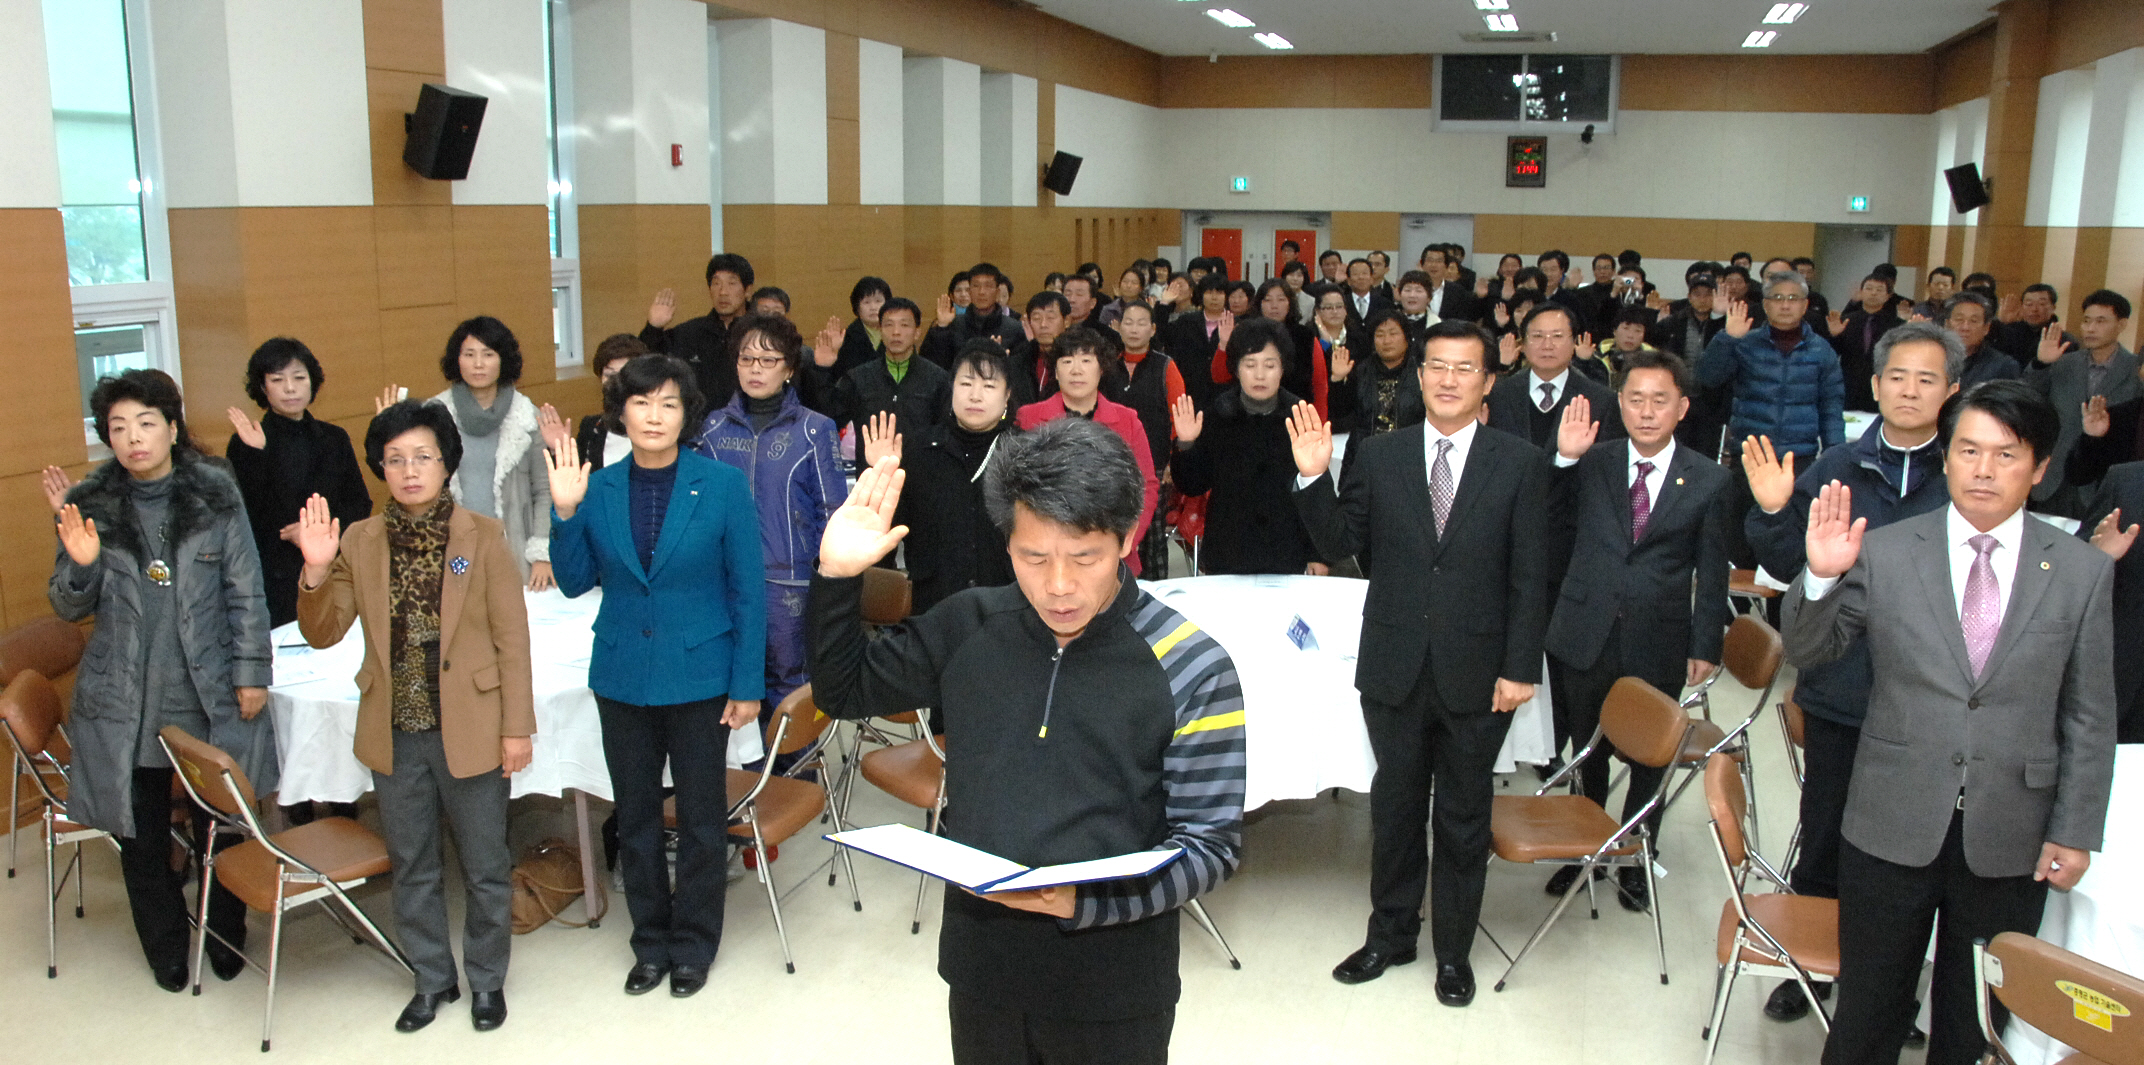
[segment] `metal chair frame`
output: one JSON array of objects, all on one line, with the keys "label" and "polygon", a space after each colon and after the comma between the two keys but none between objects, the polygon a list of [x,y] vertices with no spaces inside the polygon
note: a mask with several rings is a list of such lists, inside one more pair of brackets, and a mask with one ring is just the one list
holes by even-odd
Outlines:
[{"label": "metal chair frame", "polygon": [[[348,895],[346,890],[363,884],[370,878],[360,877],[338,883],[277,845],[257,818],[249,788],[243,788],[228,770],[217,769],[217,779],[235,801],[236,812],[226,812],[203,795],[194,777],[198,769],[160,735],[159,739],[192,801],[206,813],[216,827],[232,830],[265,848],[278,863],[277,902],[271,914],[269,957],[265,967],[208,927],[207,910],[220,847],[204,847],[200,863],[201,870],[191,965],[191,993],[200,995],[207,938],[213,936],[252,968],[263,973],[268,983],[260,1050],[270,1051],[280,964],[280,950],[285,918],[290,911],[314,902],[324,903],[322,909],[360,945],[366,942],[329,901],[335,902],[368,933],[374,946],[413,976],[413,965],[397,946]],[[311,885],[308,889],[292,896],[285,889],[292,884]]]},{"label": "metal chair frame", "polygon": [[[73,671],[86,647],[86,638],[77,625],[48,615],[0,634],[0,650],[21,649],[20,655],[7,657],[0,669],[0,686],[11,683],[24,668],[38,672],[49,681],[56,681]],[[18,863],[18,842],[16,835],[21,814],[22,788],[19,773],[36,773],[27,760],[18,754],[11,762],[8,823],[9,827],[8,853],[5,877],[15,879]],[[65,634],[56,637],[65,648],[37,647],[39,633]],[[57,651],[58,657],[49,657],[39,651]]]},{"label": "metal chair frame", "polygon": [[[733,824],[741,820],[749,828],[753,848],[759,859],[752,864],[757,878],[766,891],[788,973],[795,974],[795,965],[780,907],[780,895],[774,884],[770,849],[765,841],[758,816],[757,801],[775,775],[776,758],[789,732],[792,719],[790,708],[797,699],[809,701],[811,688],[807,685],[798,689],[784,700],[756,781],[748,793],[728,807],[727,820]],[[799,751],[807,756],[797,761],[795,768],[808,765],[815,754],[824,769],[823,752],[829,742],[823,733]],[[846,849],[837,847],[838,856],[849,873],[853,896],[855,892],[855,878]],[[832,813],[832,791],[826,790],[828,809],[820,816],[824,819]],[[815,705],[811,713],[819,713]]]},{"label": "metal chair frame", "polygon": [[[1729,858],[1727,841],[1716,819],[1708,824],[1715,851],[1730,888],[1730,898],[1739,922],[1730,953],[1731,962],[1717,965],[1714,1004],[1700,1038],[1707,1040],[1706,1065],[1713,1061],[1735,982],[1743,976],[1757,976],[1795,980],[1812,1006],[1827,1034],[1831,1029],[1829,1013],[1814,991],[1814,982],[1834,982],[1834,976],[1811,973],[1749,912],[1745,898],[1750,877],[1757,876],[1783,883],[1748,840],[1744,845],[1745,860],[1739,868]],[[1743,959],[1745,950],[1772,958],[1771,962],[1754,962]]]},{"label": "metal chair frame", "polygon": [[[1988,1059],[2003,1065],[2017,1065],[2016,1057],[1996,1029],[1992,1006],[1999,1001],[2017,1018],[2037,1028],[2051,1040],[2075,1048],[2063,1061],[2107,1065],[2144,1065],[2144,1041],[2138,1040],[2133,1004],[2144,997],[2144,980],[2022,932],[2003,932],[1991,940],[1975,939],[1976,1012],[1988,1047]],[[2006,994],[2014,983],[2017,994]]]},{"label": "metal chair frame", "polygon": [[[52,786],[48,773],[65,787],[68,782],[67,768],[45,750],[32,757],[11,723],[0,721],[9,741],[12,766],[20,769],[10,786],[19,789],[21,775],[28,775],[37,785],[41,806],[40,825],[45,861],[48,961],[48,979],[57,977],[56,927],[59,899],[69,878],[76,887],[75,915],[78,920],[85,916],[84,871],[81,844],[102,838],[118,852],[118,840],[106,831],[84,827],[62,832],[58,826],[64,820],[66,802]],[[57,859],[57,849],[71,844],[75,846],[62,871]],[[64,726],[54,726],[57,734]]]},{"label": "metal chair frame", "polygon": [[[1749,803],[1748,835],[1752,852],[1758,848],[1760,839],[1757,813],[1754,766],[1747,733],[1767,708],[1781,671],[1776,662],[1748,714],[1719,740],[1700,755],[1671,766],[1668,776],[1672,779],[1679,770],[1682,778],[1666,799],[1662,809],[1672,808],[1675,802],[1702,774],[1706,763],[1713,754],[1726,753],[1737,761]],[[1707,722],[1712,720],[1709,692],[1727,671],[1724,663],[1679,702],[1684,710],[1699,709]],[[1742,614],[1733,625],[1754,624],[1770,629],[1760,618]],[[1773,876],[1767,864],[1766,876]]]}]

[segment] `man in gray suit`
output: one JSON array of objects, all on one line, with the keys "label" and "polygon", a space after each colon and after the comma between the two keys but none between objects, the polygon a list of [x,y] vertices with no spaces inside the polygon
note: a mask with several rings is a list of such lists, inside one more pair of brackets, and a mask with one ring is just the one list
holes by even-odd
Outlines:
[{"label": "man in gray suit", "polygon": [[2142,360],[2119,342],[2119,332],[2131,309],[2128,299],[2113,291],[2099,290],[2084,297],[2082,348],[2073,348],[2058,323],[2048,323],[2039,343],[2036,364],[2028,369],[2024,378],[2049,399],[2060,419],[2060,432],[2048,476],[2033,490],[2033,497],[2047,511],[2080,517],[2087,495],[2080,494],[2066,475],[2066,460],[2082,433],[2084,405],[2098,397],[2109,407],[2140,397],[2139,367]]},{"label": "man in gray suit", "polygon": [[2007,931],[2035,932],[2049,887],[2073,887],[2101,842],[2111,783],[2115,737],[2111,559],[2023,511],[2032,487],[2045,475],[2058,432],[2057,414],[2029,385],[1995,380],[1955,398],[1943,421],[1950,506],[1864,534],[1867,521],[1852,519],[1850,491],[1836,482],[1823,488],[1809,515],[1805,572],[1789,594],[1785,652],[1798,667],[1832,661],[1866,635],[1874,676],[1845,811],[1839,877],[1840,1003],[1823,1059],[1826,1065],[1895,1065],[1913,1010],[1913,991],[1932,925],[1937,937],[1928,1063],[1969,1065],[1986,1049],[1975,1014],[1971,942]]}]

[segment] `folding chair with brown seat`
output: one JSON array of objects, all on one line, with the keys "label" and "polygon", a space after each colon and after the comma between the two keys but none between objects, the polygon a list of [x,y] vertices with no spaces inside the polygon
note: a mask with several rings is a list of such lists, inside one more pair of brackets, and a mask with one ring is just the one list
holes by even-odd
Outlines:
[{"label": "folding chair with brown seat", "polygon": [[[1591,893],[1594,868],[1639,868],[1645,871],[1663,984],[1669,981],[1647,818],[1662,803],[1673,774],[1662,773],[1660,786],[1630,818],[1619,825],[1599,804],[1580,794],[1550,794],[1589,757],[1608,757],[1603,738],[1628,760],[1657,769],[1672,765],[1692,726],[1687,714],[1675,700],[1639,678],[1625,677],[1616,681],[1603,704],[1599,724],[1582,750],[1532,796],[1494,796],[1492,807],[1492,850],[1496,857],[1518,864],[1576,865],[1581,870],[1494,985],[1501,992],[1511,974],[1566,910],[1582,885]],[[1591,912],[1598,919],[1597,902]]]},{"label": "folding chair with brown seat", "polygon": [[[791,755],[813,748],[831,722],[817,707],[808,683],[786,697],[778,707],[768,755],[759,771],[729,770],[727,776],[730,821],[730,835],[751,839],[756,856],[755,871],[766,890],[789,974],[796,972],[771,871],[778,846],[831,809],[828,791],[819,783],[774,773],[777,755]],[[846,847],[834,849],[847,871],[854,891],[854,875]]]},{"label": "folding chair with brown seat", "polygon": [[1711,834],[1730,888],[1730,897],[1723,906],[1718,930],[1715,998],[1709,1021],[1701,1035],[1707,1042],[1706,1065],[1712,1062],[1736,980],[1748,975],[1795,980],[1807,1001],[1815,1004],[1820,1023],[1829,1031],[1829,1015],[1815,993],[1813,983],[1836,981],[1840,962],[1837,900],[1785,893],[1751,894],[1746,892],[1752,875],[1775,876],[1762,869],[1763,859],[1750,849],[1744,831],[1749,808],[1735,760],[1722,752],[1709,758],[1704,773],[1704,790],[1711,818]]},{"label": "folding chair with brown seat", "polygon": [[[1806,742],[1806,727],[1804,713],[1795,699],[1796,689],[1792,689],[1778,705],[1781,728],[1785,743],[1786,754],[1798,792],[1805,786],[1804,750]],[[1798,816],[1779,868],[1791,870],[1796,863],[1801,840],[1802,826]]]},{"label": "folding chair with brown seat", "polygon": [[1756,570],[1750,569],[1733,569],[1730,573],[1728,589],[1730,598],[1742,604],[1745,612],[1762,615],[1767,601],[1778,597],[1782,593],[1777,589],[1758,583]]},{"label": "folding chair with brown seat", "polygon": [[[1784,660],[1783,642],[1778,632],[1757,615],[1745,614],[1735,618],[1726,632],[1721,668],[1681,701],[1684,709],[1701,708],[1702,716],[1692,721],[1690,732],[1677,759],[1677,768],[1684,770],[1663,806],[1669,809],[1702,773],[1709,758],[1716,753],[1728,753],[1739,764],[1746,793],[1755,796],[1755,782],[1747,732],[1766,708]],[[1759,692],[1748,714],[1729,731],[1712,721],[1709,692],[1723,673],[1733,676],[1741,685]],[[1753,811],[1748,832],[1754,847],[1759,837]]]},{"label": "folding chair with brown seat", "polygon": [[266,975],[268,989],[260,1050],[270,1050],[283,928],[287,912],[316,901],[360,945],[365,941],[328,902],[338,903],[405,972],[414,972],[407,958],[348,895],[347,890],[390,871],[388,852],[382,837],[348,817],[325,817],[271,836],[258,821],[256,796],[246,774],[226,752],[171,725],[158,734],[191,799],[220,826],[246,836],[245,842],[222,848],[204,848],[191,973],[193,994],[200,995],[206,938],[213,933],[205,921],[212,877],[255,911],[271,915],[269,955],[265,968],[219,936],[219,941]]},{"label": "folding chair with brown seat", "polygon": [[[76,668],[87,642],[79,626],[48,615],[0,634],[0,686],[4,686],[24,670],[34,671],[55,683]],[[25,812],[22,804],[41,802],[39,787],[30,777],[32,767],[18,756],[11,760],[9,810],[9,842],[6,878],[15,878],[17,862],[16,832],[28,823],[40,820],[36,812]],[[63,739],[48,751],[62,765],[70,759]]]},{"label": "folding chair with brown seat", "polygon": [[2060,1065],[2144,1065],[2144,978],[2116,970],[2022,933],[2004,932],[1991,942],[1975,940],[1975,965],[1980,993],[1976,996],[1980,1021],[1992,1055],[2004,1065],[2016,1065],[2016,1059],[1997,1031],[1996,1004],[2050,1037],[2076,1050]]},{"label": "folding chair with brown seat", "polygon": [[[921,738],[907,743],[887,747],[861,755],[860,775],[867,781],[898,800],[927,811],[927,831],[936,834],[940,829],[940,820],[945,803],[945,748],[929,727],[930,710],[918,710]],[[919,933],[925,897],[930,878],[927,874],[920,874],[911,929],[912,934]]]},{"label": "folding chair with brown seat", "polygon": [[[22,775],[36,791],[45,857],[48,948],[48,978],[56,978],[56,919],[58,900],[68,878],[72,878],[77,889],[76,918],[84,917],[82,843],[103,838],[117,850],[117,841],[108,833],[67,821],[67,768],[49,752],[60,733],[60,700],[50,682],[37,670],[25,668],[0,693],[0,721],[9,740],[12,764],[26,767]],[[57,861],[57,848],[71,844],[75,847],[61,873]]]}]

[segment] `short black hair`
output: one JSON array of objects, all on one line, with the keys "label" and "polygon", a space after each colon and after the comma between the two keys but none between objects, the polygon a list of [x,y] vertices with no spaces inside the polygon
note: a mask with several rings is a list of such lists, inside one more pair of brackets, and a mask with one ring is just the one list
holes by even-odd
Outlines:
[{"label": "short black hair", "polygon": [[754,285],[756,278],[752,265],[744,256],[733,253],[718,253],[711,257],[705,270],[705,283],[711,284],[716,272],[728,272],[737,276],[742,286],[749,288]]},{"label": "short black hair", "polygon": [[1151,267],[1164,270],[1174,271],[1174,266],[1168,259],[1158,257],[1150,261]]},{"label": "short black hair", "polygon": [[[1404,314],[1398,307],[1388,304],[1377,308],[1362,323],[1363,333],[1373,341],[1379,328],[1388,321],[1393,323],[1401,329],[1403,335],[1412,338],[1412,331],[1408,329],[1408,323]],[[1410,354],[1415,349],[1410,342]]]},{"label": "short black hair", "polygon": [[782,355],[792,375],[800,370],[804,343],[795,325],[785,317],[747,313],[729,327],[727,339],[727,360],[734,367],[746,339],[755,333]]},{"label": "short black hair", "polygon": [[1479,345],[1481,353],[1481,372],[1493,375],[1498,371],[1498,345],[1486,329],[1474,322],[1460,319],[1443,319],[1425,329],[1416,350],[1426,351],[1427,342],[1439,339],[1459,339],[1470,340]]},{"label": "short black hair", "polygon": [[1300,260],[1293,260],[1283,266],[1279,276],[1284,278],[1291,273],[1300,273],[1307,279],[1309,272],[1307,265]]},{"label": "short black hair", "polygon": [[1096,298],[1096,286],[1090,276],[1080,273],[1074,273],[1063,278],[1063,284],[1069,284],[1076,281],[1085,285],[1088,290],[1088,295],[1090,299]]},{"label": "short black hair", "polygon": [[1872,281],[1882,284],[1885,288],[1887,293],[1895,293],[1895,275],[1887,276],[1881,273],[1873,272],[1861,279],[1863,286]]},{"label": "short black hair", "polygon": [[912,323],[919,326],[923,324],[923,315],[918,305],[914,302],[903,297],[889,295],[882,306],[880,312],[880,320],[883,327],[885,313],[899,311],[906,311],[911,317]]},{"label": "short black hair", "polygon": [[1730,265],[1720,272],[1721,277],[1735,276],[1740,278],[1746,283],[1752,280],[1749,270],[1741,265]]},{"label": "short black hair", "polygon": [[1123,301],[1119,309],[1119,321],[1122,315],[1134,309],[1138,309],[1146,313],[1151,321],[1156,317],[1153,306],[1143,298]]},{"label": "short black hair", "polygon": [[2129,300],[2120,294],[2108,289],[2101,289],[2088,294],[2082,301],[2080,311],[2096,306],[2105,307],[2111,311],[2117,320],[2126,320],[2131,316],[2132,306]]},{"label": "short black hair", "polygon": [[1340,253],[1336,250],[1328,248],[1317,257],[1317,261],[1321,264],[1328,258],[1332,258],[1336,259],[1343,258]]},{"label": "short black hair", "polygon": [[1593,256],[1591,262],[1595,264],[1606,261],[1612,264],[1617,261],[1615,256],[1612,253],[1602,252]]},{"label": "short black hair", "polygon": [[1224,273],[1216,271],[1203,274],[1194,285],[1194,300],[1202,302],[1208,291],[1220,291],[1225,294],[1232,285]]},{"label": "short black hair", "polygon": [[1753,261],[1753,254],[1747,251],[1736,251],[1729,256],[1729,262],[1734,263],[1738,260],[1748,260]]},{"label": "short black hair", "polygon": [[1077,325],[1067,330],[1053,341],[1048,355],[1053,374],[1057,362],[1083,352],[1094,354],[1102,372],[1106,375],[1118,366],[1122,356],[1109,333],[1087,325]]},{"label": "short black hair", "polygon": [[[1803,266],[1808,266],[1813,269],[1816,265],[1815,261],[1811,257],[1805,256],[1800,256],[1789,260],[1790,265],[1798,269]],[[1894,266],[1892,273],[1895,278],[1896,271]]]},{"label": "short black hair", "polygon": [[1419,270],[1409,270],[1403,274],[1395,289],[1395,294],[1400,289],[1412,284],[1422,287],[1426,292],[1433,293],[1438,286],[1434,282],[1427,272]]},{"label": "short black hair", "polygon": [[134,369],[100,379],[90,395],[94,427],[100,441],[109,448],[110,442],[108,421],[110,409],[118,402],[130,400],[156,410],[176,429],[176,447],[197,450],[185,426],[183,397],[176,381],[164,371],[153,369]]},{"label": "short black hair", "polygon": [[1252,313],[1254,317],[1263,317],[1262,306],[1268,294],[1277,288],[1286,298],[1286,307],[1282,321],[1291,324],[1298,323],[1299,309],[1292,293],[1288,291],[1286,283],[1279,278],[1271,278],[1258,286],[1253,295]]},{"label": "short black hair", "polygon": [[1042,283],[1043,289],[1050,289],[1053,284],[1060,290],[1068,275],[1062,272],[1052,271],[1044,275]]},{"label": "short black hair", "polygon": [[1367,268],[1371,267],[1369,260],[1364,257],[1357,257],[1346,262],[1346,272],[1352,273],[1352,267],[1358,263],[1362,264]]},{"label": "short black hair", "polygon": [[[1898,273],[1898,268],[1894,263],[1884,262],[1876,265],[1871,271],[1872,275],[1884,277],[1895,284]],[[1798,266],[1803,260],[1791,260],[1790,265]],[[1812,260],[1811,265],[1815,266]]]},{"label": "short black hair", "polygon": [[1300,254],[1301,248],[1300,243],[1293,239],[1285,239],[1280,246],[1280,250],[1284,251],[1292,248]]},{"label": "short black hair", "polygon": [[1647,348],[1624,356],[1622,369],[1617,381],[1617,392],[1627,382],[1633,372],[1643,369],[1663,370],[1669,373],[1678,392],[1687,397],[1690,393],[1690,376],[1688,367],[1684,360],[1674,353]]},{"label": "short black hair", "polygon": [[1000,438],[997,459],[990,463],[984,476],[984,503],[989,516],[1001,532],[1011,535],[1017,508],[1023,507],[1043,519],[1083,532],[1109,532],[1122,543],[1136,526],[1144,508],[1144,479],[1128,445],[1113,430],[1084,418],[1066,417],[1052,420],[1032,431]]},{"label": "short black hair", "polygon": [[1991,295],[1997,293],[1997,282],[1993,275],[1985,272],[1974,272],[1967,275],[1961,283],[1961,287],[1968,289],[1982,288]]},{"label": "short black hair", "polygon": [[2059,302],[2059,297],[2056,289],[2051,285],[2044,283],[2035,283],[2025,286],[2021,293],[2021,297],[2035,293],[2043,293],[2047,294],[2051,302]]},{"label": "short black hair", "polygon": [[1537,259],[1537,266],[1552,261],[1556,261],[1563,272],[1568,273],[1570,266],[1570,260],[1568,254],[1560,250],[1552,249],[1542,253]]},{"label": "short black hair", "polygon": [[860,303],[868,296],[875,293],[885,300],[890,301],[893,297],[893,293],[888,283],[882,278],[867,275],[859,279],[852,288],[849,299],[853,314],[861,314],[858,310]]},{"label": "short black hair", "polygon": [[246,371],[245,394],[259,407],[265,410],[270,406],[265,391],[265,378],[270,374],[283,371],[294,362],[302,365],[310,379],[312,399],[317,400],[325,378],[321,365],[307,346],[295,338],[281,336],[265,341],[254,350],[249,359]]},{"label": "short black hair", "polygon": [[1627,268],[1641,265],[1643,260],[1641,253],[1633,249],[1625,249],[1618,254],[1616,258],[1619,266]]},{"label": "short black hair", "polygon": [[1295,362],[1293,344],[1288,332],[1281,324],[1262,317],[1237,322],[1225,346],[1225,357],[1230,373],[1234,374],[1241,360],[1270,346],[1278,353],[1284,373],[1292,369]]},{"label": "short black hair", "polygon": [[2031,449],[2036,464],[2051,458],[2060,434],[2060,419],[2054,407],[2036,388],[2017,378],[1983,382],[1954,395],[1945,403],[1940,416],[1940,428],[1943,445],[1947,451],[1959,420],[1967,410],[1977,410],[1994,418]]},{"label": "short black hair", "polygon": [[975,337],[964,342],[955,355],[948,369],[951,376],[957,377],[964,366],[973,366],[981,377],[1005,381],[1009,389],[1012,378],[1009,357],[1002,345],[989,337]]},{"label": "short black hair", "polygon": [[1537,302],[1518,324],[1518,332],[1522,339],[1534,321],[1548,314],[1560,314],[1565,317],[1567,325],[1575,340],[1581,329],[1578,315],[1569,308],[1560,303],[1552,301]]},{"label": "short black hair", "polygon": [[[631,359],[604,385],[603,394],[606,417],[611,425],[621,425],[624,406],[631,397],[654,394],[667,382],[675,382],[686,414],[680,437],[681,444],[696,432],[706,412],[706,397],[699,387],[696,374],[690,364],[674,356],[663,354],[648,354]],[[732,337],[742,337],[742,332],[733,332]]]},{"label": "short black hair", "polygon": [[451,383],[459,383],[462,379],[459,364],[459,354],[465,341],[473,337],[501,356],[500,384],[518,383],[523,371],[523,356],[517,340],[511,330],[500,320],[489,316],[477,316],[461,322],[451,334],[441,361],[441,369],[444,379]]},{"label": "short black hair", "polygon": [[598,344],[589,364],[589,369],[599,377],[611,362],[629,359],[649,353],[646,344],[633,334],[619,333],[607,337]]},{"label": "short black hair", "polygon": [[1928,275],[1931,279],[1938,275],[1946,276],[1951,278],[1955,281],[1957,276],[1954,270],[1947,266],[1938,266],[1931,269]]},{"label": "short black hair", "polygon": [[372,419],[365,432],[364,449],[367,465],[378,479],[385,481],[384,450],[387,445],[407,432],[417,429],[430,429],[435,437],[443,464],[449,478],[457,471],[463,454],[463,443],[458,427],[448,407],[442,402],[407,399],[388,406]]},{"label": "short black hair", "polygon": [[1228,286],[1231,296],[1240,291],[1255,310],[1257,298],[1257,288],[1246,280],[1231,281]]},{"label": "short black hair", "polygon": [[747,302],[748,307],[754,307],[763,300],[773,299],[779,302],[785,314],[792,310],[792,303],[791,298],[785,290],[772,285],[759,288],[752,292]]},{"label": "short black hair", "polygon": [[971,275],[966,270],[955,274],[949,282],[946,291],[946,295],[951,296],[958,290],[959,286],[969,283]]},{"label": "short black hair", "polygon": [[1025,306],[1026,313],[1031,315],[1040,308],[1053,307],[1062,315],[1069,317],[1069,303],[1060,292],[1052,291],[1045,288],[1030,296]]},{"label": "short black hair", "polygon": [[976,276],[980,275],[989,277],[993,282],[1000,282],[1004,280],[1004,275],[994,264],[987,262],[979,262],[969,269],[967,276],[972,280]]},{"label": "short black hair", "polygon": [[1641,305],[1629,305],[1620,309],[1615,318],[1614,326],[1619,327],[1626,324],[1636,324],[1650,327],[1655,321],[1654,312]]}]

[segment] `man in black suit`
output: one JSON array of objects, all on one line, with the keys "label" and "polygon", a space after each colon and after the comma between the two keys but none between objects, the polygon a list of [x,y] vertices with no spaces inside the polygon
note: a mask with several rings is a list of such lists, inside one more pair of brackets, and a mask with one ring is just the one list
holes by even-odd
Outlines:
[{"label": "man in black suit", "polygon": [[[1380,561],[1368,586],[1355,680],[1378,769],[1372,784],[1372,905],[1366,943],[1334,969],[1334,979],[1354,985],[1416,959],[1425,889],[1434,881],[1429,907],[1439,1002],[1456,1007],[1470,1003],[1476,988],[1469,960],[1486,881],[1494,763],[1516,708],[1530,698],[1540,675],[1547,603],[1544,553],[1532,542],[1547,519],[1548,459],[1508,434],[1483,431],[1478,416],[1491,387],[1495,345],[1477,325],[1447,320],[1426,329],[1418,375],[1428,420],[1354,444],[1337,495],[1326,475],[1332,452],[1331,428],[1308,403],[1296,406],[1289,429],[1298,476],[1297,505],[1316,546],[1329,558],[1343,558],[1371,545]],[[1433,867],[1424,823],[1433,824],[1436,842]]]},{"label": "man in black suit", "polygon": [[1394,305],[1393,301],[1377,289],[1373,266],[1367,258],[1356,258],[1347,265],[1347,290],[1346,294],[1349,329],[1357,329],[1379,309]]},{"label": "man in black suit", "polygon": [[2129,550],[2139,532],[2136,523],[2121,528],[2124,515],[2144,515],[2144,462],[2128,462],[2112,466],[2099,481],[2098,490],[2078,534],[2090,536],[2090,541],[2117,560],[2114,579],[2113,609],[2116,649],[2114,657],[2118,743],[2144,743],[2144,652],[2137,647],[2137,634],[2144,633],[2144,551]]},{"label": "man in black suit", "polygon": [[[1575,543],[1544,642],[1552,661],[1561,665],[1556,681],[1568,691],[1574,744],[1592,735],[1609,689],[1624,675],[1641,678],[1672,697],[1700,682],[1718,666],[1729,615],[1726,537],[1730,477],[1717,463],[1675,443],[1674,432],[1689,407],[1687,367],[1673,354],[1643,349],[1627,358],[1617,399],[1628,440],[1594,443],[1600,428],[1583,396],[1568,403],[1561,422],[1553,482],[1556,518]],[[1632,763],[1621,819],[1634,816],[1660,784],[1664,770]],[[1607,750],[1597,751],[1580,769],[1581,793],[1606,807],[1611,769]],[[1650,870],[1620,870],[1622,904],[1642,913],[1650,899]],[[1562,895],[1573,886],[1579,867],[1558,871],[1547,884],[1550,894]],[[1661,810],[1647,819],[1656,849]]]},{"label": "man in black suit", "polygon": [[1419,259],[1420,270],[1432,279],[1428,310],[1442,319],[1473,320],[1477,315],[1477,302],[1471,290],[1456,279],[1456,272],[1447,258],[1447,246],[1440,244],[1432,244],[1425,247]]},{"label": "man in black suit", "polygon": [[1573,313],[1562,304],[1546,302],[1537,305],[1521,322],[1522,352],[1529,369],[1489,395],[1487,402],[1490,427],[1525,439],[1544,452],[1555,448],[1565,408],[1574,397],[1584,396],[1602,416],[1604,440],[1625,436],[1619,417],[1615,390],[1584,374],[1572,372],[1572,363],[1582,339]]}]

